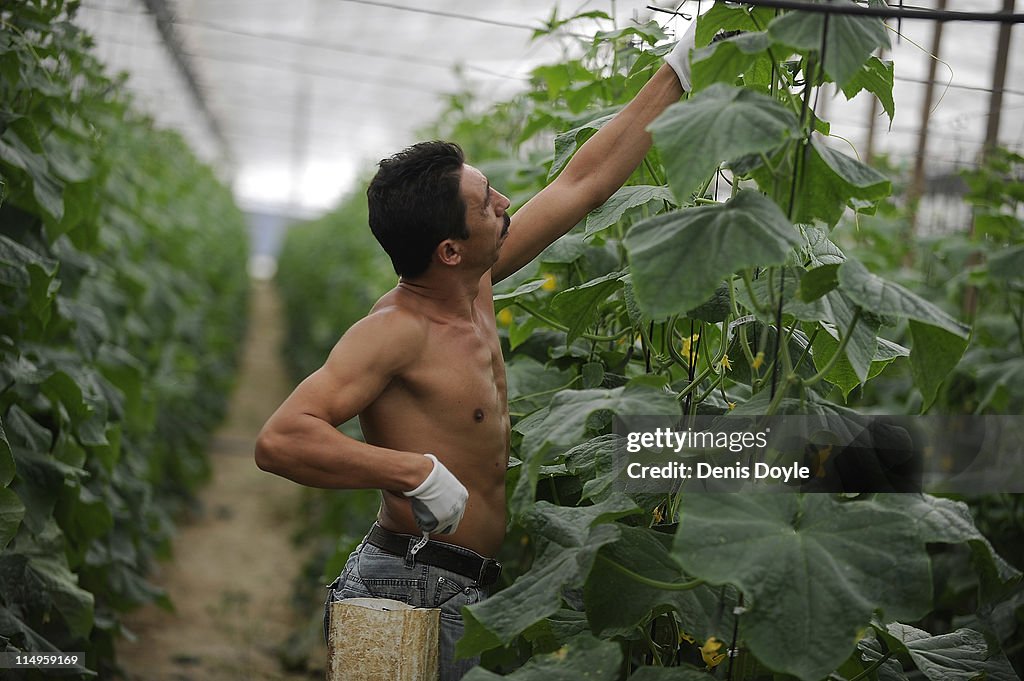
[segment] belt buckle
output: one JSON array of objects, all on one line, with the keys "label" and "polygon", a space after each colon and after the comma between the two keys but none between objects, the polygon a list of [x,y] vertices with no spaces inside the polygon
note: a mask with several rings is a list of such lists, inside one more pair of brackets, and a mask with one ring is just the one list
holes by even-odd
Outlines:
[{"label": "belt buckle", "polygon": [[501,563],[488,557],[483,563],[476,581],[480,586],[487,586],[496,583],[501,574],[502,568]]}]

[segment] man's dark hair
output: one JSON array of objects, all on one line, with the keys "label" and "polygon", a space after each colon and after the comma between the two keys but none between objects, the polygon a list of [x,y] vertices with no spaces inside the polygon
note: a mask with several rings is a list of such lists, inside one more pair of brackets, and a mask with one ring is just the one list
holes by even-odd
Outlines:
[{"label": "man's dark hair", "polygon": [[457,144],[440,141],[429,141],[416,144],[380,162],[378,171],[367,190],[370,227],[375,237],[390,257],[397,275],[405,277],[416,277],[427,271],[435,247],[446,238],[465,239],[469,236],[465,221],[465,204],[459,193],[464,154]]}]

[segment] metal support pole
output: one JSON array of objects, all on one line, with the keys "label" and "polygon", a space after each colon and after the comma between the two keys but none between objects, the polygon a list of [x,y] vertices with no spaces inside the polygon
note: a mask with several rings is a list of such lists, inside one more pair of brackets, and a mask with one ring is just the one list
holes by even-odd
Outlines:
[{"label": "metal support pole", "polygon": [[197,107],[207,121],[211,132],[222,148],[222,155],[228,156],[230,147],[216,117],[210,109],[203,95],[190,63],[174,30],[174,22],[165,0],[141,0],[149,12],[153,15],[157,29],[196,103]]},{"label": "metal support pole", "polygon": [[[905,243],[908,249],[905,261],[912,258],[912,244],[917,231],[918,211],[918,204],[925,190],[925,160],[927,149],[930,116],[934,93],[934,85],[938,60],[941,52],[941,45],[944,23],[939,21],[935,25],[930,51],[933,57],[929,59],[925,92],[921,107],[918,144],[915,156],[913,173],[907,197],[907,201],[910,213]],[[944,11],[948,0],[939,0],[937,11]]]},{"label": "metal support pole", "polygon": [[[990,106],[985,138],[980,156],[980,162],[984,163],[988,155],[998,144],[1003,94],[1005,85],[1011,33],[1011,24],[1001,24],[997,41],[991,91]],[[962,306],[964,317],[969,320],[974,320],[979,302],[979,293],[977,287],[970,285],[964,291]],[[967,258],[966,265],[970,267],[978,264],[983,260],[980,252],[974,252]],[[1003,0],[1002,14],[1013,14],[1015,0]],[[968,235],[973,238],[975,231],[975,224],[972,216]]]},{"label": "metal support pole", "polygon": [[[1007,68],[1012,24],[1001,24],[998,36],[991,91],[990,108],[983,150],[983,154],[987,154],[990,150],[998,144],[998,138],[1004,89],[1006,81]],[[1002,14],[1012,14],[1014,10],[1015,0],[1003,0]]]}]

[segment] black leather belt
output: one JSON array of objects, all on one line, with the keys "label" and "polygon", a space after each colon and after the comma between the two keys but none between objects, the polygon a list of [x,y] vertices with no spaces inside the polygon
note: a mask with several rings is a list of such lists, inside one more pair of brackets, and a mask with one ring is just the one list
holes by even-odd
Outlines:
[{"label": "black leather belt", "polygon": [[[481,586],[488,586],[497,582],[501,572],[501,564],[497,561],[474,554],[465,553],[450,545],[435,541],[428,541],[415,555],[416,561],[429,565],[445,569],[475,580]],[[419,541],[420,537],[390,532],[374,524],[367,537],[368,543],[395,556],[406,557],[411,545]]]}]

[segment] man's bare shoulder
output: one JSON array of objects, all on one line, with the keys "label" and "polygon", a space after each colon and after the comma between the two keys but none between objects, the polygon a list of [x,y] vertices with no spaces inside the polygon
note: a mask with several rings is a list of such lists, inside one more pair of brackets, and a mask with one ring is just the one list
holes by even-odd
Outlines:
[{"label": "man's bare shoulder", "polygon": [[388,353],[399,351],[406,354],[410,348],[422,347],[428,335],[430,323],[426,316],[402,300],[400,296],[394,296],[392,291],[381,298],[364,318],[352,325],[339,342],[338,347],[349,346],[354,343],[367,346],[366,350],[372,350]]}]

